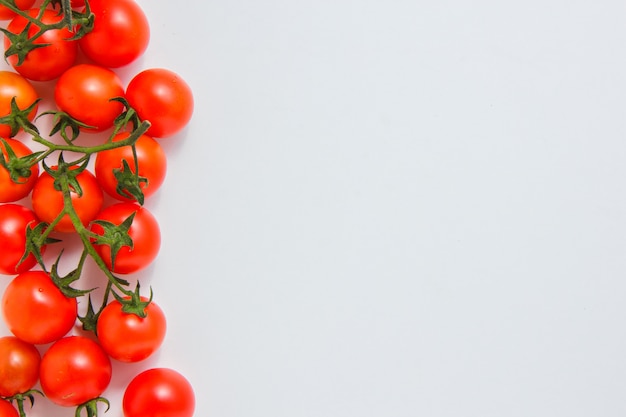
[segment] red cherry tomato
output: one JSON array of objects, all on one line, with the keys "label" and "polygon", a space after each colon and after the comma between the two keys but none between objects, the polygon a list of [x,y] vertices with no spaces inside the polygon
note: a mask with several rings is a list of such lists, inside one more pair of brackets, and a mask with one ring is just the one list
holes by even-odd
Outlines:
[{"label": "red cherry tomato", "polygon": [[[48,173],[44,171],[39,177],[34,186],[31,197],[33,210],[42,221],[49,224],[53,222],[62,211],[64,206],[63,193],[54,188],[54,178]],[[104,198],[103,193],[97,182],[95,176],[87,170],[78,174],[76,178],[82,190],[82,196],[72,190],[71,195],[72,205],[85,228],[91,220],[93,220],[100,210],[103,204]],[[66,213],[61,220],[54,227],[54,231],[66,233],[76,231],[70,217]]]},{"label": "red cherry tomato", "polygon": [[[18,55],[10,55],[7,59],[16,71],[26,78],[35,81],[47,81],[55,79],[74,64],[77,55],[78,47],[77,42],[68,40],[74,35],[68,30],[64,28],[47,31],[33,42],[38,45],[47,45],[32,50],[27,55],[24,61],[18,66]],[[29,22],[26,18],[18,15],[7,25],[7,31],[17,34],[23,31]],[[55,24],[62,20],[63,16],[52,9],[46,9],[40,20],[46,24]],[[36,25],[31,25],[28,31],[30,38],[40,30]],[[36,7],[28,12],[31,17],[36,18],[41,11]],[[4,45],[6,51],[11,45],[10,39],[5,36]]]},{"label": "red cherry tomato", "polygon": [[192,386],[186,378],[176,371],[166,368],[154,368],[145,371],[136,376],[130,383],[126,389],[123,398],[123,411],[125,417],[145,417],[149,416],[170,417],[192,417],[195,409],[195,397]]},{"label": "red cherry tomato", "polygon": [[[16,13],[5,6],[0,6],[0,20],[9,20],[15,17]],[[36,0],[15,0],[15,6],[21,10],[27,10],[32,7]]]},{"label": "red cherry tomato", "polygon": [[[26,197],[32,190],[39,174],[39,166],[36,164],[30,168],[30,176],[18,178],[18,182],[13,181],[8,170],[0,165],[0,202],[14,202]],[[20,141],[12,139],[5,139],[9,146],[14,152],[16,157],[19,158],[32,154],[32,151]],[[4,144],[0,141],[0,150],[4,156],[5,161],[9,161],[8,153]]]},{"label": "red cherry tomato", "polygon": [[[139,176],[145,178],[148,182],[141,182],[140,186],[145,198],[149,197],[157,191],[165,179],[167,162],[165,153],[157,141],[146,135],[141,135],[135,143],[136,152],[139,170]],[[135,170],[132,147],[127,146],[97,153],[94,171],[99,184],[106,193],[119,200],[126,201],[135,201],[126,194],[122,195],[117,192],[118,181],[115,175],[115,170],[122,170],[124,160],[128,163],[130,169],[134,174]],[[125,139],[129,136],[129,132],[122,132],[113,138],[113,142]]]},{"label": "red cherry tomato", "polygon": [[[5,397],[11,397],[20,393],[24,393],[33,388],[39,377],[40,353],[33,345],[12,336],[0,337],[0,396]],[[2,413],[0,410],[0,417]]]},{"label": "red cherry tomato", "polygon": [[[137,362],[145,359],[154,353],[160,346],[164,339],[166,331],[166,321],[164,313],[156,303],[150,302],[145,310],[146,317],[142,318],[134,314],[122,312],[122,304],[115,299],[105,307],[98,318],[97,327],[97,333],[101,346],[112,358],[124,362]],[[147,300],[142,297],[143,301]]]},{"label": "red cherry tomato", "polygon": [[110,359],[98,344],[89,338],[81,336],[69,336],[55,342],[43,355],[40,367],[40,383],[46,397],[56,404],[63,406],[75,406],[100,396],[109,385],[112,374],[112,369]]},{"label": "red cherry tomato", "polygon": [[19,414],[17,410],[10,402],[3,399],[0,399],[0,416],[3,417],[19,417]]},{"label": "red cherry tomato", "polygon": [[152,124],[146,134],[156,138],[168,137],[177,133],[187,125],[191,118],[194,106],[193,94],[188,84],[174,72],[164,69],[149,69],[141,72],[134,77],[127,87],[126,97],[130,105],[135,109],[142,120],[147,120]]},{"label": "red cherry tomato", "polygon": [[117,74],[110,69],[94,65],[80,64],[65,71],[57,81],[54,92],[54,98],[58,108],[97,131],[112,127],[115,119],[124,109],[124,105],[117,101],[110,100],[117,97],[124,98],[124,89],[121,81]]},{"label": "red cherry tomato", "polygon": [[[148,266],[156,257],[159,251],[161,239],[159,225],[154,216],[145,208],[133,203],[117,203],[102,210],[96,217],[91,226],[91,232],[102,236],[104,230],[95,220],[102,220],[119,225],[133,213],[136,213],[128,232],[134,247],[122,246],[115,258],[113,272],[121,274],[127,274],[136,272]],[[95,249],[110,270],[112,266],[111,250],[108,245],[100,244],[94,244]]]},{"label": "red cherry tomato", "polygon": [[31,344],[43,344],[50,343],[66,335],[74,325],[77,317],[77,299],[66,297],[53,282],[49,274],[42,271],[28,271],[17,276],[11,281],[5,290],[2,300],[2,312],[9,330],[20,339]]},{"label": "red cherry tomato", "polygon": [[30,270],[37,262],[35,258],[31,253],[23,262],[18,265],[18,263],[24,254],[26,249],[26,232],[27,226],[34,228],[39,222],[39,220],[33,211],[23,206],[16,204],[4,204],[0,206],[0,273],[8,275],[18,274]]},{"label": "red cherry tomato", "polygon": [[150,31],[148,20],[138,3],[133,0],[89,0],[90,8],[95,17],[93,30],[79,40],[79,46],[88,58],[100,65],[113,68],[123,66],[131,63],[144,53],[149,43]]},{"label": "red cherry tomato", "polygon": [[[16,73],[8,71],[0,71],[0,117],[5,117],[11,113],[11,102],[14,97],[17,105],[20,110],[24,110],[28,108],[36,102],[38,98],[38,94],[32,84],[24,77]],[[6,124],[0,124],[0,137],[7,138],[12,136],[11,127]],[[37,104],[29,113],[27,118],[32,121],[37,112]]]}]

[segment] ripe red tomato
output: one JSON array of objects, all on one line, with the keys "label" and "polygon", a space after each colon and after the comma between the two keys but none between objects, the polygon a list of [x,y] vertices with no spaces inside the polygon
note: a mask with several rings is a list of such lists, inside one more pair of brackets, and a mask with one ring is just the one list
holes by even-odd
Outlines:
[{"label": "ripe red tomato", "polygon": [[[76,59],[78,48],[78,44],[74,41],[67,40],[74,35],[65,28],[47,31],[33,42],[38,45],[47,45],[35,49],[29,52],[22,64],[18,65],[18,55],[12,55],[6,58],[16,71],[26,78],[35,81],[48,81],[56,78],[73,65]],[[29,21],[18,14],[7,26],[7,31],[17,34],[23,31]],[[53,24],[62,20],[63,16],[52,9],[46,9],[40,20],[46,24]],[[28,31],[29,37],[35,35],[40,29],[35,25],[31,25]],[[39,8],[28,10],[30,17],[36,18],[40,12]],[[11,40],[5,35],[4,45],[5,51],[11,46]]]},{"label": "ripe red tomato", "polygon": [[[135,143],[139,172],[139,176],[147,179],[147,183],[143,181],[140,185],[145,199],[157,191],[165,179],[167,162],[165,153],[157,141],[147,135],[141,135]],[[134,174],[135,170],[132,147],[126,146],[97,153],[94,171],[99,184],[106,193],[119,200],[126,201],[134,201],[134,199],[126,195],[122,195],[117,192],[118,183],[113,170],[122,170],[124,159]],[[129,136],[129,132],[121,132],[113,138],[113,142],[125,139]]]},{"label": "ripe red tomato", "polygon": [[80,64],[69,69],[62,74],[57,81],[54,91],[54,97],[57,107],[74,118],[98,131],[112,127],[115,119],[124,109],[124,105],[117,101],[111,101],[112,98],[124,97],[124,89],[121,81],[117,74],[108,68],[87,64]]},{"label": "ripe red tomato", "polygon": [[98,344],[89,338],[81,336],[69,336],[55,342],[42,357],[40,368],[40,383],[46,397],[56,404],[63,406],[75,406],[100,396],[108,386],[111,380],[112,370],[110,359]]},{"label": "ripe red tomato", "polygon": [[25,252],[26,246],[26,229],[29,224],[33,229],[39,220],[33,211],[23,206],[16,204],[4,204],[0,206],[0,273],[8,275],[18,274],[30,270],[37,262],[34,256],[31,253],[19,266],[18,263]]},{"label": "ripe red tomato", "polygon": [[33,345],[12,336],[0,337],[0,396],[5,397],[10,397],[20,393],[24,393],[33,388],[39,378],[39,367],[41,358],[39,352]]},{"label": "ripe red tomato", "polygon": [[[16,13],[4,6],[0,6],[0,20],[9,20],[15,17]],[[36,0],[15,0],[15,5],[21,10],[26,10],[32,7]]]},{"label": "ripe red tomato", "polygon": [[192,386],[186,378],[176,371],[166,368],[154,368],[145,371],[136,376],[130,383],[126,389],[123,398],[123,411],[125,417],[145,417],[149,416],[170,417],[192,417],[195,409],[195,397]]},{"label": "ripe red tomato", "polygon": [[[31,191],[39,175],[39,166],[35,164],[30,169],[30,176],[26,178],[20,178],[18,182],[14,182],[11,178],[8,170],[0,165],[0,202],[14,202],[27,196]],[[32,154],[32,151],[20,141],[13,139],[5,139],[5,140],[18,158]],[[8,155],[6,148],[2,142],[0,142],[0,150],[4,156],[6,162],[8,160]]]},{"label": "ripe red tomato", "polygon": [[[55,220],[62,211],[64,206],[63,193],[54,188],[54,178],[44,170],[38,178],[32,191],[32,207],[37,216],[43,221],[50,224]],[[80,173],[76,177],[82,190],[82,197],[75,192],[71,192],[72,205],[83,225],[87,226],[91,220],[93,220],[102,207],[104,199],[103,193],[97,182],[95,176],[87,170]],[[72,223],[70,217],[66,214],[54,227],[54,231],[67,233],[76,231]]]},{"label": "ripe red tomato", "polygon": [[149,69],[141,72],[132,79],[127,87],[126,97],[130,105],[135,109],[142,120],[148,120],[152,125],[146,133],[152,137],[159,138],[167,137],[177,133],[187,125],[192,116],[194,104],[192,91],[188,84],[174,72],[164,69]]},{"label": "ripe red tomato", "polygon": [[5,290],[2,300],[2,312],[7,326],[12,333],[23,341],[33,344],[44,344],[52,342],[66,335],[74,325],[77,317],[77,302],[75,298],[66,297],[53,282],[49,274],[42,271],[28,271],[17,276],[10,282]]},{"label": "ripe red tomato", "polygon": [[[16,73],[8,71],[0,71],[0,117],[8,116],[11,112],[11,102],[14,97],[19,110],[24,110],[28,108],[36,102],[38,95],[35,89],[29,81],[24,77]],[[13,136],[10,126],[6,124],[0,124],[0,137],[7,138]],[[28,120],[33,120],[37,110],[36,104],[28,115]]]},{"label": "ripe red tomato", "polygon": [[[156,303],[150,302],[145,310],[147,316],[142,318],[134,314],[122,312],[122,304],[115,299],[105,307],[98,318],[97,327],[98,338],[102,347],[112,358],[124,362],[136,362],[146,359],[159,348],[164,339],[166,331],[166,321],[164,313]],[[142,297],[143,302],[148,300]]]},{"label": "ripe red tomato", "polygon": [[[96,220],[104,220],[119,225],[133,213],[136,213],[128,232],[134,247],[123,246],[117,253],[112,271],[119,274],[127,274],[136,272],[148,266],[156,257],[159,251],[161,239],[159,225],[154,216],[145,208],[131,202],[125,202],[112,205],[102,210],[96,217],[91,226],[91,231],[96,234],[101,235],[105,232],[100,225],[95,223]],[[111,251],[109,245],[94,244],[94,248],[106,264],[111,270]]]},{"label": "ripe red tomato", "polygon": [[17,410],[9,401],[2,399],[0,399],[0,416],[3,417],[19,417],[19,414]]},{"label": "ripe red tomato", "polygon": [[123,66],[131,63],[144,53],[149,43],[150,31],[148,19],[139,5],[133,0],[89,0],[90,7],[95,16],[93,30],[79,40],[79,46],[88,58],[100,65],[113,68]]}]

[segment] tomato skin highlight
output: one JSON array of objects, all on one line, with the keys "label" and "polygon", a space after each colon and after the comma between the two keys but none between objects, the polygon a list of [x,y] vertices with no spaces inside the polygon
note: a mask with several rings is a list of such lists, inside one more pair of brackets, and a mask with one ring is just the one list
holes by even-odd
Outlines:
[{"label": "tomato skin highlight", "polygon": [[171,136],[182,130],[188,123],[192,117],[194,105],[193,93],[189,85],[179,76],[170,70],[159,68],[145,70],[135,75],[128,85],[126,91],[126,97],[130,105],[135,109],[142,120],[147,120],[152,124],[146,134],[156,138],[162,138]]},{"label": "tomato skin highlight", "polygon": [[113,126],[115,118],[124,110],[123,104],[117,101],[111,101],[112,98],[124,97],[124,89],[121,81],[117,74],[110,69],[95,65],[85,64],[79,64],[70,68],[61,75],[57,81],[54,91],[54,98],[58,108],[69,114],[74,118],[91,127],[91,130],[99,131],[107,129]]},{"label": "tomato skin highlight", "polygon": [[[166,319],[164,313],[158,305],[151,301],[145,310],[147,316],[142,318],[134,314],[122,312],[122,303],[114,299],[102,310],[97,323],[97,335],[103,349],[114,359],[124,362],[136,362],[146,359],[160,347],[165,337],[166,329]],[[148,300],[142,296],[142,301]]]},{"label": "tomato skin highlight", "polygon": [[55,342],[43,355],[40,367],[40,381],[42,389],[47,398],[58,405],[69,407],[75,406],[100,396],[108,386],[111,380],[112,368],[110,359],[98,344],[89,338],[81,336],[69,336]]},{"label": "tomato skin highlight", "polygon": [[[45,222],[50,224],[61,212],[64,206],[63,193],[54,188],[54,179],[51,175],[44,171],[39,176],[33,188],[31,197],[33,210],[40,219]],[[90,221],[93,220],[102,207],[104,200],[104,195],[96,180],[95,176],[87,169],[77,175],[77,179],[82,189],[82,197],[75,192],[71,192],[72,204],[83,225],[87,227]],[[66,214],[54,227],[54,231],[58,232],[67,233],[75,232],[75,228],[71,221],[70,217]]]},{"label": "tomato skin highlight", "polygon": [[42,271],[28,271],[17,276],[9,283],[2,298],[2,312],[8,328],[15,336],[24,341],[34,345],[51,343],[66,335],[74,326],[77,316],[77,302],[75,298],[66,297],[53,282],[49,274]]},{"label": "tomato skin highlight", "polygon": [[[26,197],[32,190],[39,174],[39,165],[33,165],[30,170],[31,173],[29,177],[20,179],[20,182],[16,183],[11,178],[8,170],[0,165],[0,202],[4,203],[9,202],[14,202]],[[21,157],[32,154],[31,149],[21,142],[14,139],[5,139],[9,146],[13,151],[17,157]],[[0,142],[0,150],[4,156],[5,160],[8,160],[6,148],[2,142]]]},{"label": "tomato skin highlight", "polygon": [[89,4],[92,12],[95,16],[93,30],[79,40],[79,46],[86,56],[99,65],[111,68],[117,68],[131,63],[141,56],[148,47],[150,36],[149,22],[139,4],[133,0],[91,0]]},{"label": "tomato skin highlight", "polygon": [[[96,216],[95,220],[104,220],[119,225],[134,212],[136,213],[128,233],[133,242],[133,248],[124,245],[117,254],[112,272],[122,274],[127,274],[139,271],[151,264],[159,252],[161,240],[160,230],[157,220],[146,208],[130,202],[116,203],[105,208]],[[95,249],[110,270],[112,265],[110,246],[100,244],[93,244]],[[91,231],[102,236],[103,230],[100,225],[92,223]]]},{"label": "tomato skin highlight", "polygon": [[[0,117],[8,116],[11,112],[11,100],[15,97],[16,103],[19,109],[24,110],[34,104],[38,98],[38,93],[30,82],[24,77],[19,74],[9,71],[0,71]],[[6,138],[11,137],[11,130],[9,125],[4,124],[0,124],[0,137]],[[37,104],[28,115],[28,120],[32,121],[36,114],[37,108]]]},{"label": "tomato skin highlight", "polygon": [[126,389],[123,398],[123,411],[125,417],[192,417],[195,407],[195,397],[192,386],[186,378],[176,371],[166,368],[154,368],[145,371],[136,376],[130,383]]},{"label": "tomato skin highlight", "polygon": [[[166,175],[167,163],[166,155],[164,151],[157,141],[147,135],[141,135],[135,143],[140,176],[145,178],[149,181],[146,183],[141,183],[141,189],[146,199],[155,193],[160,187],[164,181]],[[122,201],[135,201],[131,197],[120,195],[116,190],[118,184],[113,172],[114,169],[121,169],[123,165],[123,160],[126,160],[132,172],[135,172],[133,154],[131,145],[97,153],[94,170],[99,184],[104,191],[112,197]],[[121,132],[114,137],[113,142],[125,139],[129,136],[129,132]]]},{"label": "tomato skin highlight", "polygon": [[25,261],[18,265],[18,263],[24,254],[26,246],[26,229],[29,224],[33,229],[39,220],[33,211],[21,205],[12,203],[0,205],[0,273],[7,275],[13,275],[28,271],[37,263],[35,257],[31,254],[27,257]]},{"label": "tomato skin highlight", "polygon": [[[29,52],[21,65],[17,65],[19,58],[15,55],[8,56],[7,60],[16,71],[29,80],[38,81],[49,81],[57,78],[65,71],[73,65],[76,59],[78,51],[78,44],[74,41],[68,41],[73,35],[68,29],[60,29],[50,30],[33,42],[37,44],[50,44],[47,46],[38,48]],[[29,21],[22,16],[16,15],[7,26],[8,31],[16,34],[22,32]],[[42,23],[53,24],[58,22],[63,18],[55,10],[46,9],[41,19]],[[39,30],[35,24],[29,28],[29,36],[36,34]],[[39,9],[35,8],[28,11],[30,17],[38,17]],[[5,36],[4,44],[5,52],[11,45],[10,40]]]},{"label": "tomato skin highlight", "polygon": [[12,336],[0,337],[0,396],[5,397],[10,397],[20,393],[24,393],[33,388],[39,377],[40,353],[33,345],[23,341],[16,337]]}]

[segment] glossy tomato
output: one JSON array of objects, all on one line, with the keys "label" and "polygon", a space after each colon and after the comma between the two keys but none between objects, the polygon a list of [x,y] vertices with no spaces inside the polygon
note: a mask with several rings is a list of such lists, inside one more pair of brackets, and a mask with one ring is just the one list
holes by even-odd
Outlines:
[{"label": "glossy tomato", "polygon": [[69,69],[61,75],[56,84],[54,91],[54,97],[57,107],[79,121],[89,126],[94,130],[102,130],[112,127],[115,119],[124,109],[124,105],[118,101],[110,101],[114,98],[124,98],[124,89],[121,81],[117,74],[108,68],[87,64],[80,64]]},{"label": "glossy tomato", "polygon": [[[131,214],[136,213],[128,231],[133,244],[132,248],[127,246],[122,246],[115,258],[113,272],[121,274],[127,274],[136,272],[148,266],[156,257],[159,251],[161,239],[159,225],[154,216],[145,208],[131,202],[125,202],[112,205],[102,210],[96,217],[91,226],[91,231],[99,235],[104,234],[104,228],[95,222],[102,219],[115,225],[121,225]],[[94,244],[95,249],[110,270],[112,266],[110,245]]]},{"label": "glossy tomato", "polygon": [[[18,178],[17,182],[13,181],[8,170],[4,166],[0,166],[0,202],[14,202],[26,197],[31,191],[39,175],[39,166],[36,164],[24,173],[30,172],[30,176]],[[20,158],[32,154],[32,151],[24,144],[18,140],[10,139],[5,139],[10,148],[14,153],[16,158]],[[0,149],[5,161],[9,161],[8,151],[2,142],[0,142]]]},{"label": "glossy tomato", "polygon": [[[148,182],[140,182],[141,190],[145,199],[158,190],[165,178],[167,165],[166,155],[159,143],[149,136],[141,135],[135,143],[139,177],[145,178]],[[115,173],[123,170],[123,161],[127,162],[131,171],[135,173],[135,165],[132,146],[125,146],[97,153],[94,171],[99,184],[106,193],[119,200],[126,201],[135,201],[128,193],[121,194],[117,192],[119,184]],[[114,137],[112,141],[119,141],[128,138],[129,132],[122,132]]]},{"label": "glossy tomato", "polygon": [[170,70],[157,68],[142,71],[131,80],[126,90],[126,97],[130,105],[135,109],[142,120],[148,120],[152,125],[146,133],[156,138],[168,137],[177,133],[187,125],[191,118],[194,106],[193,95],[190,86],[179,76]]},{"label": "glossy tomato", "polygon": [[[26,56],[24,61],[18,66],[18,55],[10,55],[7,59],[17,72],[30,80],[39,81],[47,81],[55,79],[74,64],[77,55],[78,47],[77,42],[69,40],[74,34],[65,28],[48,30],[33,42],[37,45],[46,45],[32,50]],[[12,33],[17,34],[23,31],[29,22],[25,17],[18,15],[8,24],[6,29]],[[63,16],[52,9],[46,9],[40,19],[44,24],[55,24],[62,20]],[[30,38],[40,31],[36,25],[31,25],[28,30]],[[28,10],[30,17],[36,18],[40,12],[39,8]],[[6,50],[11,47],[11,39],[5,35],[4,46]]]},{"label": "glossy tomato", "polygon": [[[18,108],[21,110],[26,110],[36,102],[38,98],[38,94],[32,84],[24,77],[16,73],[8,71],[0,71],[0,117],[5,117],[11,113],[11,103],[14,97]],[[0,137],[7,138],[13,136],[15,132],[11,132],[11,127],[7,124],[0,124]],[[37,112],[37,105],[35,105],[29,113],[27,118],[32,121]]]},{"label": "glossy tomato", "polygon": [[[0,20],[9,20],[15,17],[16,13],[10,9],[5,6],[0,6]],[[27,10],[32,7],[36,0],[15,0],[15,6],[21,10]]]},{"label": "glossy tomato", "polygon": [[2,312],[7,326],[12,333],[23,341],[33,344],[44,344],[52,342],[66,335],[72,329],[77,317],[77,302],[75,298],[66,297],[53,282],[49,274],[42,271],[28,271],[17,276],[10,282],[5,290],[2,300]]},{"label": "glossy tomato", "polygon": [[123,398],[123,411],[125,417],[146,417],[150,416],[167,417],[192,417],[195,409],[195,397],[192,386],[186,378],[176,371],[166,368],[154,368],[142,372],[133,379],[125,390]]},{"label": "glossy tomato", "polygon": [[17,410],[9,401],[2,399],[0,399],[0,416],[3,417],[19,417],[19,414]]},{"label": "glossy tomato", "polygon": [[138,3],[133,0],[89,0],[90,7],[95,16],[93,30],[79,40],[79,46],[88,58],[100,65],[114,68],[126,65],[134,61],[143,54],[148,45],[150,37],[150,30],[148,20]]},{"label": "glossy tomato", "polygon": [[[105,307],[98,318],[97,327],[97,333],[101,346],[112,358],[124,362],[137,362],[145,359],[154,353],[160,346],[164,339],[166,331],[166,321],[164,313],[156,303],[150,302],[145,310],[146,316],[142,318],[132,313],[126,313],[122,311],[122,304],[115,299]],[[142,297],[143,302],[148,300]]]},{"label": "glossy tomato", "polygon": [[81,336],[69,336],[55,342],[43,355],[40,368],[40,383],[46,397],[56,404],[63,406],[75,406],[100,396],[108,386],[111,380],[112,370],[110,359],[98,344],[89,338]]},{"label": "glossy tomato", "polygon": [[[73,190],[71,194],[72,205],[82,224],[86,227],[90,221],[94,219],[102,207],[104,199],[103,193],[94,175],[86,169],[75,177],[82,190],[82,196]],[[42,221],[51,224],[60,214],[63,210],[64,206],[63,193],[54,188],[54,178],[48,173],[44,171],[38,178],[33,188],[31,197],[33,210]],[[75,228],[69,216],[66,213],[54,227],[54,230],[58,232],[74,232]]]},{"label": "glossy tomato", "polygon": [[22,263],[18,263],[26,251],[26,234],[27,226],[34,228],[39,222],[39,220],[33,211],[23,206],[16,204],[4,204],[0,206],[0,273],[8,275],[12,275],[24,272],[30,270],[37,262],[34,256],[31,253]]},{"label": "glossy tomato", "polygon": [[0,396],[5,397],[10,397],[20,393],[24,393],[33,388],[39,377],[40,353],[33,345],[12,336],[0,337]]}]

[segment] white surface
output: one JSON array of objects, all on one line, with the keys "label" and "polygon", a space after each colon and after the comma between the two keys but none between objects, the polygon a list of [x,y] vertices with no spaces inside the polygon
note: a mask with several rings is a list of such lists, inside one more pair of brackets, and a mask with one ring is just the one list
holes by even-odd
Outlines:
[{"label": "white surface", "polygon": [[[626,163],[624,108],[626,93],[626,7],[623,2],[446,0],[188,1],[176,7],[164,0],[140,1],[152,24],[152,44],[138,67],[163,66],[179,72],[193,87],[197,100],[194,120],[185,133],[164,143],[169,156],[169,174],[160,194],[147,204],[161,220],[164,242],[159,259],[145,276],[169,318],[170,330],[159,356],[130,370],[169,365],[186,375],[197,390],[197,417],[434,417],[623,416],[626,411],[626,302]],[[71,416],[71,410],[40,408],[33,416]],[[117,375],[111,390],[124,386],[132,372]],[[108,415],[122,416],[116,402]]]}]

